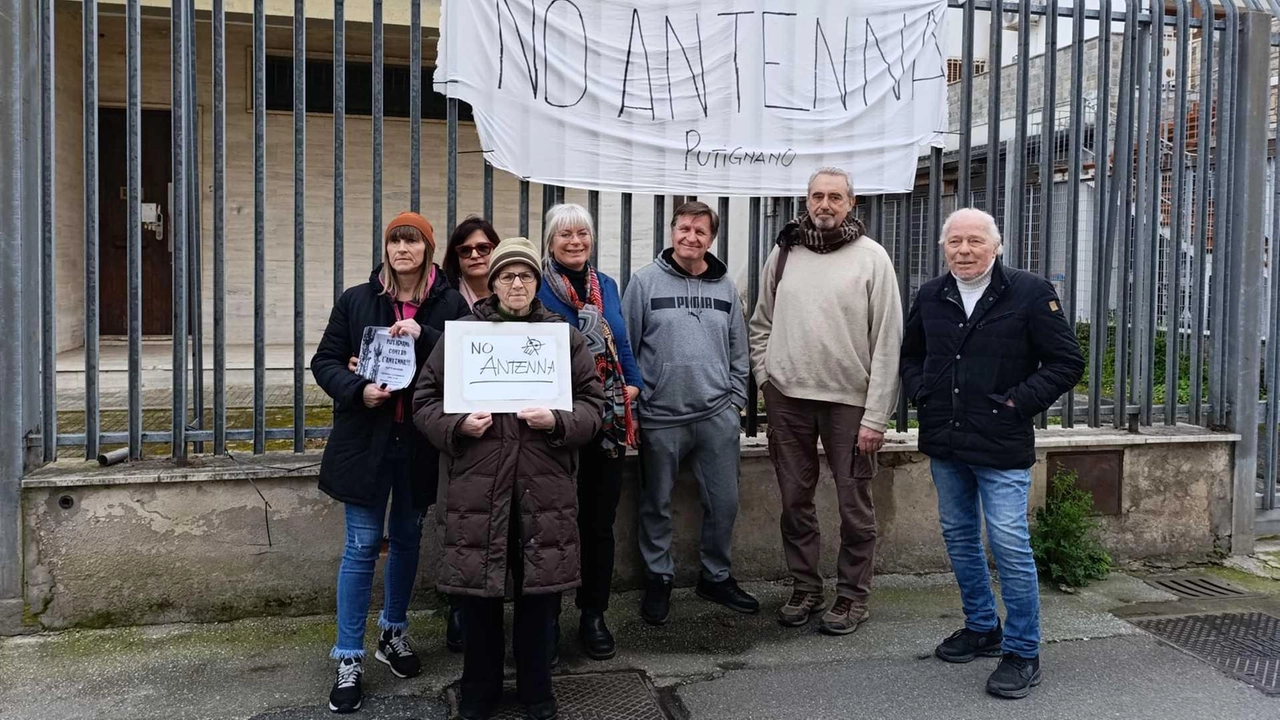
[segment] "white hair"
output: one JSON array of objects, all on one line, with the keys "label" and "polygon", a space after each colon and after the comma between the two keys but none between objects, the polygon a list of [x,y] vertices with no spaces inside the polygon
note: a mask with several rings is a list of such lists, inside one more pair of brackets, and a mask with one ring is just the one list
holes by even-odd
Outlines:
[{"label": "white hair", "polygon": [[593,220],[587,209],[580,205],[571,203],[553,205],[546,213],[544,221],[544,255],[550,255],[552,247],[552,241],[557,233],[566,228],[574,228],[585,227],[591,235],[594,243],[595,238]]},{"label": "white hair", "polygon": [[807,184],[806,196],[812,188],[813,183],[818,177],[823,175],[843,178],[846,184],[848,198],[851,203],[855,196],[854,189],[851,178],[847,171],[841,168],[832,166],[819,167],[811,176]]},{"label": "white hair", "polygon": [[976,208],[960,208],[949,215],[943,225],[938,243],[941,245],[945,244],[952,223],[959,216],[977,216],[982,222],[984,233],[990,241],[995,244],[997,255],[1003,255],[1003,240],[995,218],[991,214]]}]

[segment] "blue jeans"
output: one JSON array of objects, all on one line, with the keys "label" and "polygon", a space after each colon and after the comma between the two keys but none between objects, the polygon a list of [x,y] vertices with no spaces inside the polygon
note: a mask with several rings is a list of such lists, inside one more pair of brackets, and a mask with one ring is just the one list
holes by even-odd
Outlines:
[{"label": "blue jeans", "polygon": [[993,630],[999,621],[981,534],[984,517],[988,539],[998,572],[1006,611],[1002,650],[1027,658],[1038,657],[1040,639],[1039,616],[1039,589],[1027,518],[1031,474],[1029,469],[1001,470],[936,459],[932,459],[931,470],[938,494],[938,506],[942,532],[961,593],[967,628],[978,633]]},{"label": "blue jeans", "polygon": [[402,457],[384,459],[380,480],[384,486],[374,507],[345,504],[346,546],[338,574],[337,593],[337,642],[331,653],[332,658],[364,657],[364,638],[371,596],[375,564],[381,550],[385,517],[388,550],[384,573],[385,585],[384,608],[379,617],[379,627],[383,629],[403,629],[407,627],[407,611],[417,573],[423,514],[413,508],[409,489],[404,482],[392,482],[386,475],[401,476]]}]

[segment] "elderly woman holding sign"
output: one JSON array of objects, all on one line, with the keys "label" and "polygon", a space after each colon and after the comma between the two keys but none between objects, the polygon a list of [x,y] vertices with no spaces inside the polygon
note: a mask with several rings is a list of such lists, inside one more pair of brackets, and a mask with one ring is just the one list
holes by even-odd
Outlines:
[{"label": "elderly woman holding sign", "polygon": [[[436,493],[438,454],[412,427],[408,390],[395,390],[373,374],[373,363],[356,363],[363,341],[381,335],[412,340],[414,365],[401,374],[412,384],[447,322],[466,314],[466,302],[432,262],[435,235],[429,222],[415,213],[403,213],[391,221],[385,230],[383,259],[367,282],[348,289],[337,301],[310,367],[318,384],[336,401],[332,432],[324,452],[319,477],[320,489],[345,505],[346,545],[337,580],[337,640],[331,655],[339,664],[330,696],[330,710],[351,713],[361,706],[365,631],[375,566],[384,535],[384,518],[389,545],[385,574],[384,608],[379,618],[380,634],[376,656],[399,678],[417,676],[420,664],[408,640],[406,613],[418,567],[421,517]],[[401,358],[409,355],[405,342],[395,351]]]},{"label": "elderly woman holding sign", "polygon": [[583,449],[578,472],[579,528],[582,538],[583,583],[575,598],[580,614],[579,637],[586,655],[597,660],[611,659],[616,653],[615,641],[605,622],[614,567],[615,545],[613,527],[621,494],[624,457],[627,446],[637,446],[637,427],[632,415],[632,405],[643,386],[640,370],[634,358],[622,314],[618,288],[613,279],[596,269],[590,262],[594,240],[593,223],[588,210],[574,203],[553,206],[546,214],[544,236],[546,256],[543,268],[544,282],[538,296],[548,309],[562,316],[585,336],[607,399],[601,433]]},{"label": "elderly woman holding sign", "polygon": [[[446,341],[439,342],[422,370],[414,398],[415,424],[445,456],[446,479],[441,485],[436,515],[443,532],[443,558],[438,587],[442,592],[463,596],[464,664],[459,711],[462,718],[486,718],[493,712],[502,688],[504,651],[503,602],[506,577],[510,570],[515,590],[514,649],[517,667],[518,696],[532,719],[555,718],[556,706],[551,683],[551,661],[555,646],[555,624],[562,592],[580,585],[575,472],[578,464],[577,451],[599,433],[606,398],[584,336],[571,329],[568,352],[572,410],[554,410],[534,406],[515,412],[446,413]],[[545,309],[535,296],[542,276],[537,250],[525,237],[503,240],[490,256],[489,284],[494,295],[476,305],[469,320],[498,323],[556,323],[563,319]],[[450,376],[450,382],[460,386],[467,371]],[[534,361],[503,361],[507,365],[531,365]]]}]

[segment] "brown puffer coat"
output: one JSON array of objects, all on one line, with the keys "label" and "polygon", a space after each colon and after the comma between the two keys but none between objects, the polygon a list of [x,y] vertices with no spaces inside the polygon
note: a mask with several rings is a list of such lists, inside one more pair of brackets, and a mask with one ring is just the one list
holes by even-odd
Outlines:
[{"label": "brown puffer coat", "polygon": [[[437,523],[442,530],[443,559],[437,587],[444,593],[489,597],[503,597],[507,572],[509,524],[513,498],[519,498],[523,593],[533,594],[560,592],[580,585],[580,553],[577,520],[577,448],[591,441],[601,428],[605,400],[602,385],[584,337],[575,328],[570,331],[574,411],[554,411],[558,425],[552,433],[534,430],[511,413],[493,414],[493,424],[479,440],[458,433],[465,414],[445,414],[443,381],[445,341],[441,338],[422,370],[414,397],[414,423],[441,452],[441,478],[435,510]],[[475,314],[463,320],[500,322],[495,298],[474,308]],[[528,322],[564,322],[563,318],[547,310],[535,299]]]}]

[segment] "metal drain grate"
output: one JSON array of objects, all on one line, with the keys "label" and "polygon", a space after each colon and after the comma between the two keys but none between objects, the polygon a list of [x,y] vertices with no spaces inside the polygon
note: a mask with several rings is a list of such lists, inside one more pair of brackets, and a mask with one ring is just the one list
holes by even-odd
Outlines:
[{"label": "metal drain grate", "polygon": [[1145,579],[1147,584],[1174,594],[1182,598],[1195,599],[1213,599],[1246,597],[1251,594],[1231,583],[1217,578],[1199,575],[1173,575]]},{"label": "metal drain grate", "polygon": [[[653,686],[641,672],[626,672],[558,676],[552,678],[559,709],[557,720],[671,720],[672,715],[667,712]],[[514,687],[508,686],[504,695],[504,702],[493,716],[493,720],[525,720],[524,708],[514,701]],[[457,716],[457,686],[448,690],[452,718]]]},{"label": "metal drain grate", "polygon": [[1280,619],[1264,613],[1242,613],[1187,616],[1132,621],[1136,626],[1213,665],[1239,680],[1272,695],[1280,695]]}]

